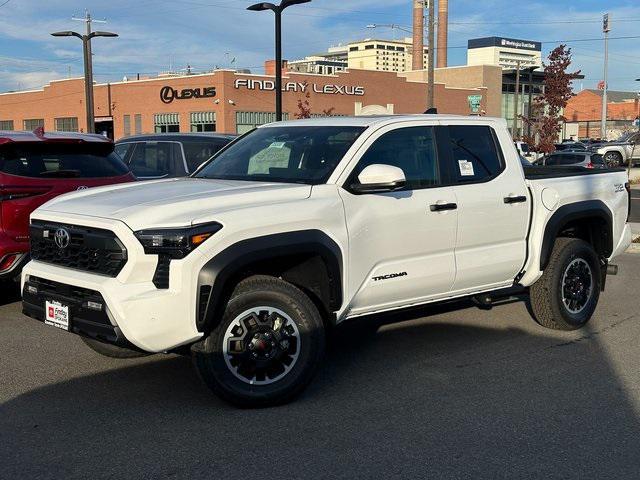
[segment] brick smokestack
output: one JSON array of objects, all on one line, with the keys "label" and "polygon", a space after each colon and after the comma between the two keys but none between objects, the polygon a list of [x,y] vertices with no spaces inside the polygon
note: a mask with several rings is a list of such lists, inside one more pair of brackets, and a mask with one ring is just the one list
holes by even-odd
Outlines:
[{"label": "brick smokestack", "polygon": [[448,41],[448,0],[438,0],[438,24],[437,47],[437,68],[442,68],[447,67],[448,61],[447,57]]},{"label": "brick smokestack", "polygon": [[412,66],[412,70],[423,70],[424,68],[424,0],[414,0],[413,17],[413,47]]}]

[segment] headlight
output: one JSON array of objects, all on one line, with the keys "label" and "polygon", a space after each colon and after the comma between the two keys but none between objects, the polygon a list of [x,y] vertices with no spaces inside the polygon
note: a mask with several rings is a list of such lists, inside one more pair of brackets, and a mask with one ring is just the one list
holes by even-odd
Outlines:
[{"label": "headlight", "polygon": [[188,228],[174,229],[154,229],[138,231],[134,233],[137,238],[143,246],[146,254],[164,254],[176,259],[183,258],[221,229],[222,225],[215,223],[207,223]]}]

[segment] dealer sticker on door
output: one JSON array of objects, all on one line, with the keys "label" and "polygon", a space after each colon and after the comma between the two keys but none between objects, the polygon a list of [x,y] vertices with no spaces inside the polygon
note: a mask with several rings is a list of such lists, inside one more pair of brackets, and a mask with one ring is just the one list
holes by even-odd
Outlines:
[{"label": "dealer sticker on door", "polygon": [[60,302],[54,301],[45,301],[45,324],[50,325],[65,330],[69,331],[69,307],[61,304]]},{"label": "dealer sticker on door", "polygon": [[466,160],[458,160],[461,177],[462,176],[474,176],[474,170],[473,163]]}]

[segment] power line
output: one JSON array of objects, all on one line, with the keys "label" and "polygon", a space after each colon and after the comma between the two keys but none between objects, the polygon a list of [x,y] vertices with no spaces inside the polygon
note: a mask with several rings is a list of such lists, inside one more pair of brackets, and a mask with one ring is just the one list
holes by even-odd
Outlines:
[{"label": "power line", "polygon": [[12,0],[8,0],[4,1],[1,5],[0,3],[0,8],[4,6],[10,2]]}]

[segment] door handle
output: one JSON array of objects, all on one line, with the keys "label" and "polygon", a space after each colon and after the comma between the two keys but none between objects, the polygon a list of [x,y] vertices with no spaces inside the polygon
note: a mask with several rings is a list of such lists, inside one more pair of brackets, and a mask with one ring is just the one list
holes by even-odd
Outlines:
[{"label": "door handle", "polygon": [[453,210],[457,210],[458,207],[456,203],[445,203],[441,204],[436,204],[430,205],[430,209],[433,213],[434,212]]},{"label": "door handle", "polygon": [[524,203],[528,200],[526,196],[510,196],[504,198],[504,202],[505,204]]}]

